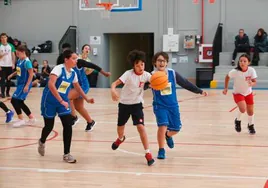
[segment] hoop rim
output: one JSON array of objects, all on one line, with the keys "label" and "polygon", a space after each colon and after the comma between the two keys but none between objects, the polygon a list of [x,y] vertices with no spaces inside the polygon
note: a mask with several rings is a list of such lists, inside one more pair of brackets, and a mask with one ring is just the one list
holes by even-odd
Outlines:
[{"label": "hoop rim", "polygon": [[104,7],[105,10],[110,11],[111,11],[113,4],[114,3],[108,2],[104,2],[102,3],[96,3],[96,5],[100,7]]}]

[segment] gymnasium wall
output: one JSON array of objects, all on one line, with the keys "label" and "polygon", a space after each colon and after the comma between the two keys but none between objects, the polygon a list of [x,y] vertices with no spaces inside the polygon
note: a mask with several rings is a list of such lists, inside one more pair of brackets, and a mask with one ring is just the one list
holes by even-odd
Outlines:
[{"label": "gymnasium wall", "polygon": [[[195,68],[205,66],[194,63],[197,56],[197,48],[193,50],[183,50],[183,38],[185,34],[201,34],[201,3],[194,5],[192,0],[143,0],[143,11],[137,12],[126,12],[122,13],[116,12],[112,13],[110,21],[101,19],[99,11],[78,11],[78,0],[12,0],[12,6],[3,6],[3,0],[0,0],[0,32],[5,32],[28,43],[31,46],[41,43],[46,40],[52,40],[55,47],[53,52],[57,53],[57,45],[63,34],[70,25],[77,25],[79,38],[79,50],[84,43],[88,43],[90,35],[97,36],[101,36],[102,45],[92,45],[98,49],[98,56],[92,56],[91,59],[98,64],[106,69],[109,69],[108,60],[109,56],[105,55],[108,43],[106,42],[104,33],[118,33],[153,32],[155,37],[154,42],[154,52],[159,51],[162,47],[162,35],[167,33],[168,28],[174,28],[174,34],[180,34],[180,52],[170,54],[170,58],[178,58],[184,56],[188,56],[188,63],[175,63],[170,66],[179,71],[184,77],[195,77]],[[251,41],[258,28],[261,27],[268,30],[268,23],[265,15],[268,5],[268,1],[264,0],[218,0],[212,5],[208,3],[208,0],[205,0],[204,30],[205,34],[204,38],[206,43],[211,43],[218,23],[222,22],[224,26],[223,35],[223,47],[224,51],[233,51],[233,40],[239,28],[245,28],[245,32],[249,34]],[[107,87],[109,83],[101,76],[99,85],[102,87]]]}]

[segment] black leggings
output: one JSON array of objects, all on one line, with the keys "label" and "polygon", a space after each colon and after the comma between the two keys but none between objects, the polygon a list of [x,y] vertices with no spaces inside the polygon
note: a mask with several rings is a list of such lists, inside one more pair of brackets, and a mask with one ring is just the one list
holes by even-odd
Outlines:
[{"label": "black leggings", "polygon": [[1,84],[1,93],[4,94],[5,94],[5,90],[6,88],[6,92],[8,95],[10,91],[11,81],[7,79],[8,77],[12,72],[12,67],[1,67],[2,70],[0,72],[1,82],[0,80]]},{"label": "black leggings", "polygon": [[2,109],[7,113],[9,110],[6,105],[2,102],[0,100],[0,108]]},{"label": "black leggings", "polygon": [[[63,130],[63,136],[64,150],[64,154],[66,154],[70,153],[71,142],[72,136],[72,118],[71,114],[67,114],[69,115],[60,116],[61,122],[62,122]],[[45,143],[47,138],[53,129],[54,125],[55,117],[53,118],[45,118],[44,116],[44,123],[45,125],[43,129],[42,130],[40,141],[43,143]]]},{"label": "black leggings", "polygon": [[12,97],[11,102],[12,104],[17,114],[17,115],[21,115],[22,113],[22,109],[26,115],[29,116],[31,113],[30,109],[28,107],[24,102],[24,100],[21,100],[13,98]]}]

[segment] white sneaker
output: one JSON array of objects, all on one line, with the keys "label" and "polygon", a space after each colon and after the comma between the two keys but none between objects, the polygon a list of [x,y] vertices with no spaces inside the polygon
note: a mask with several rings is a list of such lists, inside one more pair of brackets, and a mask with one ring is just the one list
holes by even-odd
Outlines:
[{"label": "white sneaker", "polygon": [[25,121],[23,120],[20,120],[16,121],[13,125],[13,127],[17,128],[22,126],[25,125]]},{"label": "white sneaker", "polygon": [[36,119],[34,118],[30,119],[25,123],[28,125],[34,125],[36,123]]}]

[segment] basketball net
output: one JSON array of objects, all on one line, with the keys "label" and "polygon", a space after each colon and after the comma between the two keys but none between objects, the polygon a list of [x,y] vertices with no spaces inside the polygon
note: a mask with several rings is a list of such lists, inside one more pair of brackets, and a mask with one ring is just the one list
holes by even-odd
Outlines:
[{"label": "basketball net", "polygon": [[107,2],[105,3],[99,3],[95,4],[99,7],[101,7],[105,9],[103,10],[104,9],[98,11],[102,12],[101,13],[101,18],[104,19],[110,19],[110,15],[113,4],[114,3]]}]

